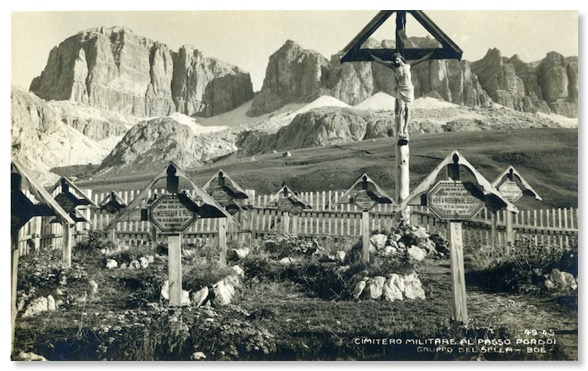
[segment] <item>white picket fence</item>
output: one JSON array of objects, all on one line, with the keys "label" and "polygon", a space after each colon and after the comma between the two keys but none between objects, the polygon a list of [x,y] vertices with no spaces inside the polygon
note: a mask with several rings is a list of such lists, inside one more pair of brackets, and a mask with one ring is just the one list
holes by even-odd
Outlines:
[{"label": "white picket fence", "polygon": [[[258,195],[252,200],[250,208],[246,211],[238,213],[233,217],[240,224],[229,227],[229,234],[244,234],[254,238],[270,234],[296,231],[299,236],[313,237],[322,235],[343,236],[361,236],[361,211],[354,205],[336,203],[344,192],[327,191],[305,192],[298,194],[313,208],[303,211],[299,216],[287,215],[268,205],[271,195]],[[516,239],[529,239],[539,245],[569,245],[577,243],[578,233],[578,208],[560,208],[522,211],[514,217],[513,224]],[[19,232],[19,251],[24,255],[35,249],[62,248],[62,226],[57,223],[49,223],[49,217],[34,217]],[[140,209],[129,213],[116,224],[116,233],[117,242],[130,246],[146,244],[154,235],[150,222],[140,220]],[[484,208],[473,220],[464,222],[464,244],[482,244],[490,242],[492,225],[491,213]],[[83,240],[90,231],[103,231],[114,216],[103,210],[88,209],[81,212],[91,223],[78,223],[73,233],[76,242]],[[411,210],[411,224],[423,226],[431,233],[440,233],[447,236],[447,222],[440,220],[430,213],[427,207],[413,206]],[[199,219],[184,232],[184,243],[195,243],[197,238],[211,239],[217,237],[218,219]],[[396,223],[391,204],[377,204],[370,213],[371,231],[383,231],[392,229]],[[506,211],[497,212],[497,228],[495,240],[500,246],[506,243]],[[111,192],[92,194],[90,190],[84,190],[85,194],[99,205]],[[120,197],[128,204],[138,195],[139,190],[119,192]],[[152,191],[163,195],[164,189]]]}]

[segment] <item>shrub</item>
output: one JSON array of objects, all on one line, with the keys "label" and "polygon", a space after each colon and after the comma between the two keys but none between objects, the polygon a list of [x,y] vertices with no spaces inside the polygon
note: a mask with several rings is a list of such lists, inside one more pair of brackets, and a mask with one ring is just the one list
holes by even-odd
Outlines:
[{"label": "shrub", "polygon": [[287,234],[280,234],[276,235],[269,235],[264,238],[262,242],[262,249],[268,252],[272,257],[281,258],[293,256],[311,256],[320,253],[322,249],[317,240],[313,238],[312,240],[301,238],[295,235]]},{"label": "shrub", "polygon": [[[475,269],[467,275],[478,284],[497,291],[537,293],[544,293],[546,289],[544,285],[545,278],[554,268],[577,276],[578,264],[577,246],[569,248],[560,248],[559,246],[535,244],[534,240],[530,239],[517,240],[510,250],[510,254],[498,257],[494,260],[486,259],[478,259],[478,269]],[[483,266],[479,261],[484,261]]]}]

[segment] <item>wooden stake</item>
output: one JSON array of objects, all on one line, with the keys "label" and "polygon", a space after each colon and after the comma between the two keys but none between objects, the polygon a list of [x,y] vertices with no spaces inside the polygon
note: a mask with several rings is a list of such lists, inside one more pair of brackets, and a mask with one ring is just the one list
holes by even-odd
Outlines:
[{"label": "wooden stake", "polygon": [[364,263],[369,263],[370,258],[369,253],[370,238],[369,219],[369,211],[364,210],[362,213],[362,259]]},{"label": "wooden stake", "polygon": [[514,243],[514,239],[513,218],[513,212],[507,210],[505,211],[506,217],[506,228],[507,246],[506,255],[510,257],[510,248]]},{"label": "wooden stake", "polygon": [[450,259],[452,282],[452,288],[454,307],[454,314],[455,320],[459,323],[468,324],[467,307],[465,285],[465,277],[463,257],[462,222],[452,221],[449,224]]},{"label": "wooden stake", "polygon": [[18,238],[18,232],[13,234],[12,235],[11,248],[12,252],[11,267],[11,322],[12,326],[11,335],[11,341],[12,351],[14,351],[14,343],[16,322],[17,312],[17,290],[18,268],[19,259]]},{"label": "wooden stake", "polygon": [[224,268],[227,264],[226,258],[227,244],[227,218],[219,218],[218,221],[218,237],[220,256],[220,265]]},{"label": "wooden stake", "polygon": [[62,223],[62,250],[63,254],[62,259],[64,269],[65,268],[71,268],[72,242],[72,228],[66,223]]},{"label": "wooden stake", "polygon": [[150,247],[155,248],[157,245],[157,228],[152,224],[151,223],[151,228],[150,233],[151,231],[152,246]]},{"label": "wooden stake", "polygon": [[169,280],[169,302],[170,306],[181,306],[182,290],[182,281],[181,258],[181,247],[182,235],[180,234],[168,235],[168,258]]},{"label": "wooden stake", "polygon": [[[399,134],[400,126],[399,120],[397,118],[396,125],[396,202],[399,204],[410,195],[409,186],[410,182],[409,177],[409,152],[408,137],[405,142],[402,142]],[[401,219],[410,224],[410,207],[408,206],[403,210],[401,212]]]}]

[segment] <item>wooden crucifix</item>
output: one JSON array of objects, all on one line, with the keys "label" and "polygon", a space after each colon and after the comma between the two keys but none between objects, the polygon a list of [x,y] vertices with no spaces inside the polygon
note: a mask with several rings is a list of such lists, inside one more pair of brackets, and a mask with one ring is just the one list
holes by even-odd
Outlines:
[{"label": "wooden crucifix", "polygon": [[369,249],[370,243],[370,217],[369,212],[375,205],[387,203],[395,204],[392,198],[387,195],[368,175],[364,173],[356,181],[340,198],[336,204],[342,204],[351,203],[357,206],[362,211],[362,261],[368,263],[370,259]]},{"label": "wooden crucifix", "polygon": [[[410,193],[409,167],[409,136],[410,106],[414,98],[414,89],[410,70],[412,66],[429,59],[461,59],[463,52],[423,11],[415,10],[381,10],[364,28],[342,51],[341,63],[364,61],[375,61],[392,69],[396,80],[395,94],[395,115],[396,167],[396,202],[401,203]],[[407,48],[408,40],[406,29],[406,18],[409,13],[438,41],[440,48]],[[394,13],[396,14],[395,48],[382,48],[376,49],[362,48],[363,43]],[[410,224],[410,210],[408,206],[401,211],[401,219]]]}]

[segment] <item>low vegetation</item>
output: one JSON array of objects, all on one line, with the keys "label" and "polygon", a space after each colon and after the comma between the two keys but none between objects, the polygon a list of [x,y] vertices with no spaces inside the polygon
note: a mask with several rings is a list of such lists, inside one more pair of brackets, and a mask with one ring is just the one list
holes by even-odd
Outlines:
[{"label": "low vegetation", "polygon": [[[38,354],[49,360],[489,360],[577,360],[577,307],[557,304],[559,298],[577,298],[577,290],[553,291],[532,277],[544,276],[556,269],[577,275],[577,249],[541,248],[542,254],[530,243],[516,243],[509,256],[486,258],[482,245],[466,246],[468,297],[470,320],[467,326],[453,321],[451,306],[451,282],[447,255],[433,252],[420,262],[412,260],[404,253],[388,259],[372,250],[370,264],[356,260],[361,246],[356,239],[325,237],[308,240],[289,235],[277,235],[243,244],[231,241],[230,250],[251,247],[245,258],[232,253],[227,267],[221,266],[213,241],[183,246],[183,289],[192,292],[217,282],[238,266],[243,270],[243,282],[229,305],[216,305],[214,300],[178,307],[170,307],[162,292],[167,276],[166,246],[141,246],[118,250],[97,232],[75,247],[72,269],[61,269],[60,250],[50,250],[23,257],[20,261],[18,283],[19,311],[17,320],[14,358],[23,352]],[[392,301],[353,298],[350,282],[358,274],[375,276],[393,272],[400,274],[417,271],[427,299]],[[33,300],[49,295],[55,299],[57,309],[30,316],[24,315]],[[136,269],[106,268],[110,258],[125,264],[151,256],[152,263]],[[560,335],[561,327],[554,329],[554,320],[568,317],[571,334]],[[539,340],[542,345],[529,346],[530,342]]]}]

